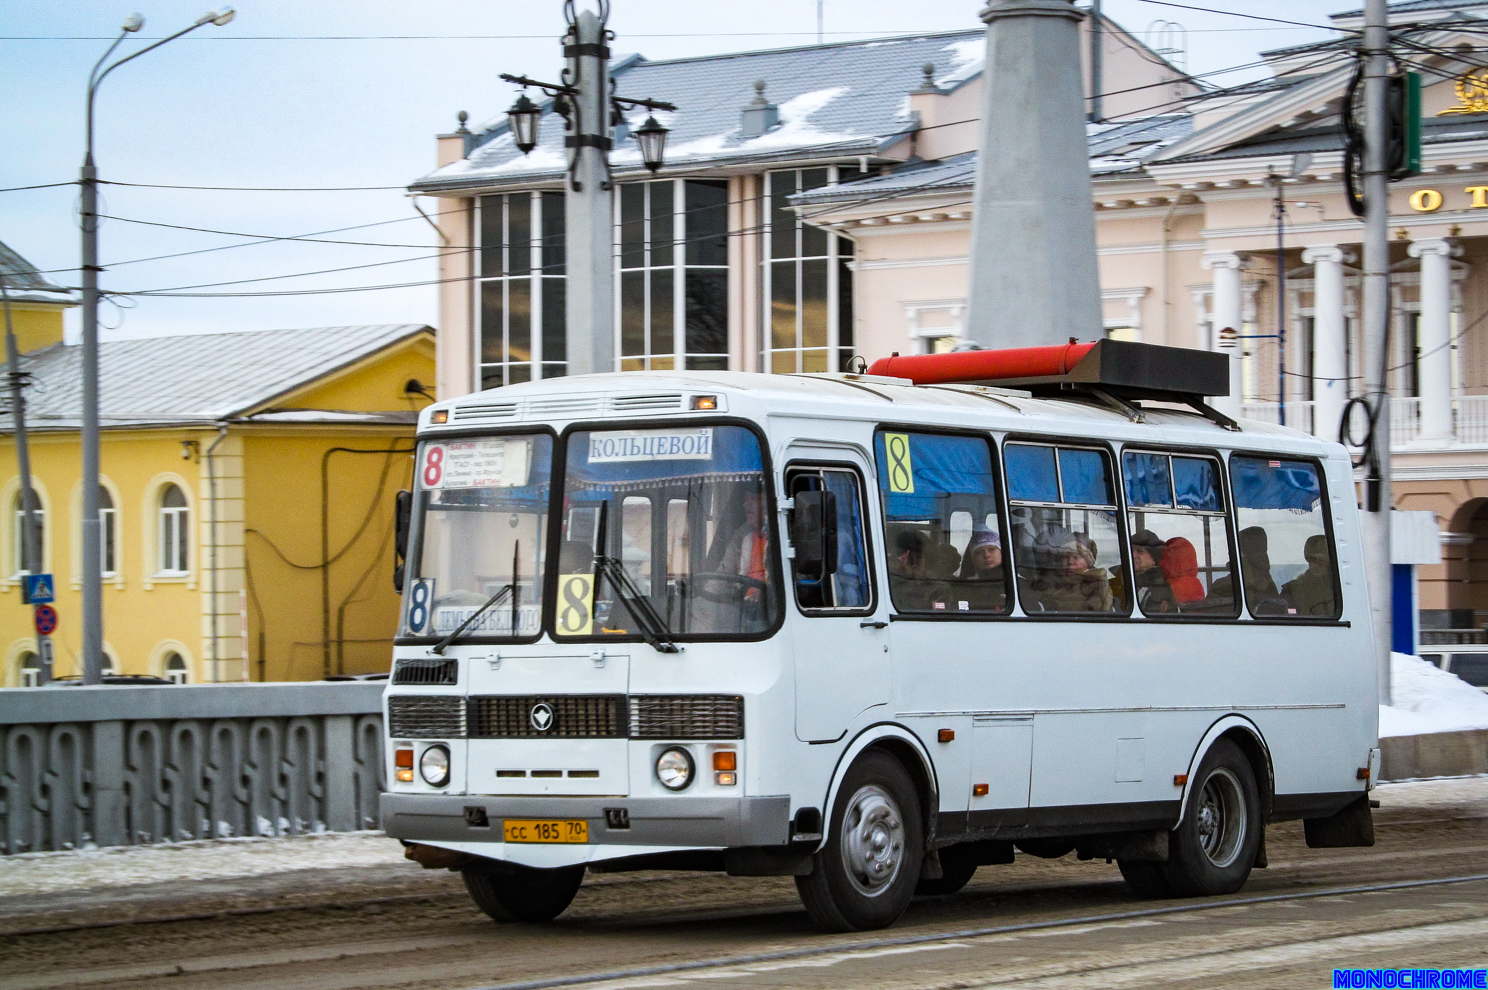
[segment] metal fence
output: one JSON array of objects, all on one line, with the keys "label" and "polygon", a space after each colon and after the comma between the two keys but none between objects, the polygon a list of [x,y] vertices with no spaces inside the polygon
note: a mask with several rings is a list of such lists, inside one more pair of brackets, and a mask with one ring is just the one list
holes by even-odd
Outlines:
[{"label": "metal fence", "polygon": [[382,755],[381,683],[286,684],[129,687],[64,687],[0,690],[0,854],[236,836],[281,835],[378,827],[377,797],[385,785]]}]

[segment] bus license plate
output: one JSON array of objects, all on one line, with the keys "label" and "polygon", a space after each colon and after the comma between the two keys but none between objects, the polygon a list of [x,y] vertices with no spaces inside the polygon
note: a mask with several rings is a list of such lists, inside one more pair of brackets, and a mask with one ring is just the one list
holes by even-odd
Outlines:
[{"label": "bus license plate", "polygon": [[516,843],[568,843],[583,844],[588,842],[588,823],[584,820],[505,820],[503,824],[504,841]]}]

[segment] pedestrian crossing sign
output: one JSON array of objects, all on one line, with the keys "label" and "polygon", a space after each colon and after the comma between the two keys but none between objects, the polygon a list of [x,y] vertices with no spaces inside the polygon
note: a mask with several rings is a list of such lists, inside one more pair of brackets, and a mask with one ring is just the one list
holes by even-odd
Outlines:
[{"label": "pedestrian crossing sign", "polygon": [[24,603],[33,605],[50,603],[54,601],[54,586],[52,574],[47,573],[24,575]]}]

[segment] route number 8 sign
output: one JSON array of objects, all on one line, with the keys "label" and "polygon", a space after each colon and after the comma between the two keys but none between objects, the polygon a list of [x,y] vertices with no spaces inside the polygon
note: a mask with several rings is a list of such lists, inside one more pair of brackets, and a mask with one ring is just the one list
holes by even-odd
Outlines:
[{"label": "route number 8 sign", "polygon": [[425,444],[419,464],[420,482],[425,491],[447,488],[498,488],[521,487],[528,484],[532,441],[526,437],[494,437],[468,440],[455,440]]}]

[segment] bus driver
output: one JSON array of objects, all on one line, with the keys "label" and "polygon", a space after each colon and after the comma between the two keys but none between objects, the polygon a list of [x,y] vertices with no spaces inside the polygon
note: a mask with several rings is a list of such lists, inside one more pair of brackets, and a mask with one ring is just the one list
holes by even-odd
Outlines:
[{"label": "bus driver", "polygon": [[743,499],[744,521],[730,538],[720,563],[720,570],[729,574],[736,574],[758,583],[745,590],[745,600],[756,604],[762,600],[761,587],[768,581],[768,529],[765,525],[764,494],[757,490],[745,492]]}]

